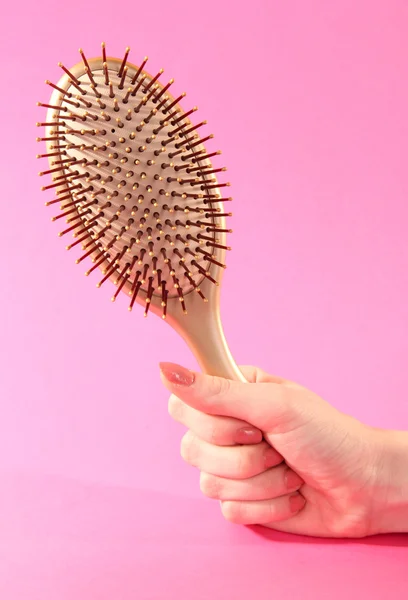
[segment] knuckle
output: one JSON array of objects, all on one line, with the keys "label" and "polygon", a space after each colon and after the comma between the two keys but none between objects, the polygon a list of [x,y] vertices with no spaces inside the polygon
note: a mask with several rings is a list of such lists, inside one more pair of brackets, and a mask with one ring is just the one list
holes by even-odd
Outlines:
[{"label": "knuckle", "polygon": [[240,514],[241,510],[240,509],[241,503],[237,501],[221,501],[221,510],[224,518],[228,521],[234,523],[240,523]]},{"label": "knuckle", "polygon": [[225,396],[229,392],[231,384],[229,380],[219,377],[210,377],[209,392],[210,396],[221,397]]},{"label": "knuckle", "polygon": [[171,417],[178,422],[181,418],[183,413],[183,404],[181,400],[176,396],[173,394],[169,397],[168,406],[168,412]]},{"label": "knuckle", "polygon": [[238,461],[237,468],[238,474],[240,479],[244,479],[249,477],[252,473],[253,469],[252,462],[247,452],[246,453],[244,448],[240,448],[240,451],[238,455]]},{"label": "knuckle", "polygon": [[194,466],[196,464],[198,453],[198,446],[195,437],[189,430],[183,437],[181,441],[180,454],[184,461]]},{"label": "knuckle", "polygon": [[182,438],[181,440],[180,451],[181,456],[186,462],[190,462],[191,448],[191,439],[190,432],[187,432]]},{"label": "knuckle", "polygon": [[275,503],[273,500],[270,500],[267,505],[266,510],[268,517],[269,522],[273,522],[277,520],[277,516],[278,516]]},{"label": "knuckle", "polygon": [[200,489],[202,493],[206,496],[210,498],[216,499],[220,499],[220,483],[219,478],[215,476],[205,472],[200,472]]},{"label": "knuckle", "polygon": [[245,479],[257,474],[262,470],[261,466],[263,463],[264,452],[268,445],[263,443],[261,443],[255,446],[242,446],[238,448],[237,467],[238,475],[240,479]]},{"label": "knuckle", "polygon": [[208,436],[209,442],[213,444],[213,445],[217,445],[220,441],[220,438],[217,425],[216,424],[213,419],[209,422],[208,429]]},{"label": "knuckle", "polygon": [[210,443],[217,446],[223,446],[232,444],[232,434],[230,425],[227,418],[222,417],[218,416],[214,416],[206,415],[206,440]]}]

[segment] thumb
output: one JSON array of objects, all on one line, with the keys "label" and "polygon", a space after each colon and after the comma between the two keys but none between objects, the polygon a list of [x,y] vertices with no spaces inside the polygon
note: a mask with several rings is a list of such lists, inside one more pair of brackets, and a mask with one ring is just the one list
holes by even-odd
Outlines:
[{"label": "thumb", "polygon": [[173,363],[160,363],[161,378],[166,388],[186,404],[201,412],[213,415],[234,417],[250,423],[265,431],[270,431],[297,425],[304,419],[303,411],[299,410],[299,392],[297,388],[274,382],[258,383],[244,383],[193,372]]}]

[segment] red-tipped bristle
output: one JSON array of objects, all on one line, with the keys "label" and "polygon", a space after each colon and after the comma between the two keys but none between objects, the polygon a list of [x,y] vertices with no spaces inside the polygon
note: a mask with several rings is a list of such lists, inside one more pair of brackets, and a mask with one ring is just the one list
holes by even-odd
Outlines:
[{"label": "red-tipped bristle", "polygon": [[119,90],[123,90],[126,77],[128,69],[129,68],[125,66],[121,74],[121,79],[119,84],[118,87]]},{"label": "red-tipped bristle", "polygon": [[120,68],[118,72],[118,76],[121,77],[125,68],[127,60],[129,55],[130,49],[128,46],[125,51],[125,54],[121,64]]},{"label": "red-tipped bristle", "polygon": [[92,239],[90,243],[92,246],[90,250],[89,250],[79,258],[76,260],[76,264],[78,264],[88,257],[96,251],[96,249],[93,244],[94,242]]},{"label": "red-tipped bristle", "polygon": [[162,89],[157,96],[156,95],[155,101],[158,102],[170,87],[174,82],[174,79],[171,79]]},{"label": "red-tipped bristle", "polygon": [[147,294],[145,302],[145,309],[144,316],[146,317],[148,313],[154,290],[154,288],[153,284],[154,278],[149,276],[149,280]]},{"label": "red-tipped bristle", "polygon": [[85,274],[87,276],[95,270],[104,262],[111,257],[108,253],[107,256],[103,250],[98,256],[97,259],[94,264]]},{"label": "red-tipped bristle", "polygon": [[140,289],[142,284],[141,285],[141,281],[137,281],[134,287],[131,300],[129,307],[129,310],[132,310],[133,306],[135,302]]},{"label": "red-tipped bristle", "polygon": [[101,287],[103,283],[109,279],[110,277],[115,271],[117,267],[116,262],[120,255],[120,252],[118,252],[113,259],[106,271],[106,273],[104,277],[96,284],[96,287]]},{"label": "red-tipped bristle", "polygon": [[132,85],[134,85],[138,79],[140,74],[141,74],[148,60],[148,57],[146,56],[140,66],[133,78],[131,82]]},{"label": "red-tipped bristle", "polygon": [[183,93],[169,105],[165,107],[165,108],[163,111],[164,114],[168,113],[171,109],[179,103],[186,95],[186,93]]},{"label": "red-tipped bristle", "polygon": [[157,74],[155,77],[153,77],[149,83],[145,88],[144,93],[146,93],[156,82],[164,71],[162,68]]}]

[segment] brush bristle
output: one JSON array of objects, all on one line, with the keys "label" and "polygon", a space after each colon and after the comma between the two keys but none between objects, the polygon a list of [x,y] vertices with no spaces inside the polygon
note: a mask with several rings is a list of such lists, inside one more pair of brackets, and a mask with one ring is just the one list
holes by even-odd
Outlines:
[{"label": "brush bristle", "polygon": [[220,152],[207,152],[203,145],[212,135],[200,138],[196,130],[206,125],[206,120],[193,126],[188,119],[198,108],[185,112],[177,104],[185,95],[173,100],[167,93],[174,80],[163,86],[159,82],[163,69],[152,78],[143,70],[148,57],[138,68],[128,63],[129,47],[122,61],[110,63],[103,43],[103,55],[92,69],[80,48],[85,73],[77,78],[59,62],[70,81],[67,91],[47,80],[47,84],[59,92],[58,102],[38,105],[54,111],[52,121],[37,124],[51,128],[47,138],[37,138],[50,142],[50,152],[37,156],[50,159],[51,168],[39,174],[53,176],[53,183],[42,189],[54,189],[57,196],[46,205],[60,204],[62,212],[51,220],[65,219],[68,227],[59,232],[60,237],[72,232],[75,239],[66,249],[81,245],[85,253],[76,260],[77,264],[90,257],[94,264],[87,274],[100,267],[104,275],[97,287],[112,277],[117,287],[112,302],[125,288],[130,296],[130,311],[141,289],[145,292],[145,315],[147,315],[153,296],[159,296],[165,319],[168,297],[178,297],[182,310],[186,312],[186,296],[194,290],[206,301],[199,284],[205,278],[217,285],[211,274],[211,265],[224,266],[214,256],[215,248],[230,249],[221,243],[216,234],[227,232],[223,219],[231,214],[222,212],[221,204],[231,198],[221,198],[219,189],[230,184],[219,184],[215,176],[226,168],[213,168],[211,159]]}]

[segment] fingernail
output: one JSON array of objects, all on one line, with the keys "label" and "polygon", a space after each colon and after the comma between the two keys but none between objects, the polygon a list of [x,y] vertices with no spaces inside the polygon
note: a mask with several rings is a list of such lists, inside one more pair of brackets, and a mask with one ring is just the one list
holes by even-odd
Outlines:
[{"label": "fingernail", "polygon": [[267,468],[269,468],[275,466],[279,464],[283,461],[283,457],[275,450],[272,448],[268,448],[265,452],[264,456],[265,466]]},{"label": "fingernail", "polygon": [[285,476],[285,481],[286,489],[289,491],[297,490],[303,483],[303,479],[295,472],[289,469],[288,469]]},{"label": "fingernail", "polygon": [[161,373],[162,373],[166,380],[174,385],[183,386],[190,386],[194,383],[195,379],[195,374],[182,366],[171,363],[160,363],[159,365]]},{"label": "fingernail", "polygon": [[261,431],[257,428],[251,427],[246,426],[241,428],[236,431],[235,436],[235,443],[240,444],[254,444],[258,443],[262,441],[263,435]]},{"label": "fingernail", "polygon": [[289,498],[289,502],[290,508],[292,513],[296,513],[300,511],[304,506],[306,502],[306,501],[303,496],[299,494],[296,494],[290,497]]}]

